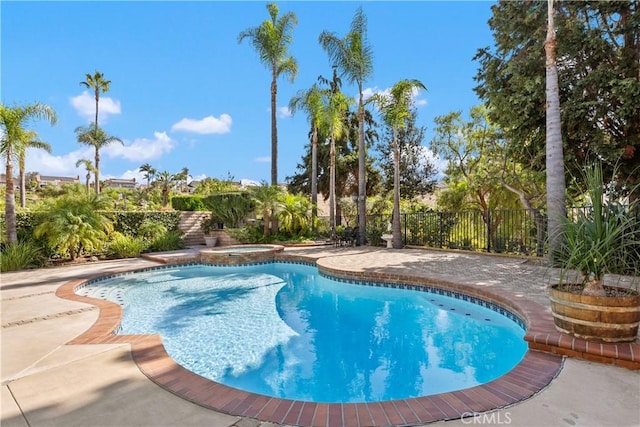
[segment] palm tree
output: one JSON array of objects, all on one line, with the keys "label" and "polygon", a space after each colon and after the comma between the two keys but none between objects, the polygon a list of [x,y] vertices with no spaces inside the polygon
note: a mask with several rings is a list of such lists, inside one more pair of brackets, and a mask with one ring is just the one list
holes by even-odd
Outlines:
[{"label": "palm tree", "polygon": [[7,243],[12,244],[17,242],[16,211],[15,202],[15,187],[13,177],[13,162],[24,150],[25,141],[36,139],[37,135],[33,132],[29,131],[24,128],[30,120],[45,119],[52,124],[56,123],[56,113],[50,106],[38,103],[25,106],[7,107],[0,103],[0,124],[2,131],[0,138],[0,155],[6,162],[5,203],[5,215]]},{"label": "palm tree", "polygon": [[270,217],[276,215],[280,208],[279,198],[282,191],[277,185],[269,185],[265,182],[260,186],[251,187],[251,196],[256,205],[256,210],[262,213],[263,219],[263,237],[268,237],[270,230]]},{"label": "palm tree", "polygon": [[100,212],[109,208],[111,204],[110,199],[100,195],[90,194],[85,196],[69,195],[54,199],[45,207],[47,214],[44,220],[34,230],[34,236],[39,237],[45,237],[48,244],[62,255],[68,253],[72,260],[81,255],[84,250],[100,249],[113,229],[113,223]]},{"label": "palm tree", "polygon": [[311,127],[311,192],[312,214],[312,226],[314,228],[317,216],[318,172],[318,156],[317,152],[318,134],[318,130],[321,120],[323,108],[322,99],[323,92],[315,83],[311,88],[305,91],[300,91],[289,101],[289,108],[293,116],[298,109],[306,111]]},{"label": "palm tree", "polygon": [[107,135],[103,129],[96,127],[93,128],[80,126],[75,129],[75,134],[76,132],[78,142],[87,145],[94,147],[95,151],[94,168],[95,168],[94,172],[95,180],[94,185],[96,194],[100,194],[100,185],[99,178],[100,170],[99,166],[100,162],[100,149],[114,142],[118,142],[123,144],[123,141],[117,137]]},{"label": "palm tree", "polygon": [[95,173],[95,168],[90,160],[86,159],[81,159],[76,162],[76,167],[78,167],[83,164],[85,168],[87,173],[86,176],[86,186],[87,194],[91,193],[90,192],[90,184],[91,172]]},{"label": "palm tree", "polygon": [[150,163],[146,163],[141,166],[140,165],[139,171],[144,173],[144,179],[148,180],[147,181],[147,186],[150,186],[151,181],[156,173],[158,171],[149,164]]},{"label": "palm tree", "polygon": [[178,181],[179,191],[182,192],[186,191],[187,183],[189,177],[190,179],[189,170],[187,167],[183,167],[181,171],[173,176],[175,177],[176,181]]},{"label": "palm tree", "polygon": [[349,83],[356,83],[359,91],[358,112],[358,228],[358,244],[363,245],[366,240],[366,151],[364,125],[364,110],[363,85],[366,79],[373,74],[373,54],[366,35],[366,17],[361,7],[358,8],[352,21],[350,30],[343,39],[338,38],[335,34],[324,31],[319,35],[319,42],[328,55],[332,63],[338,67],[342,76],[346,77]]},{"label": "palm tree", "polygon": [[176,175],[168,174],[170,173],[166,171],[164,171],[158,175],[156,181],[153,183],[160,187],[162,196],[162,206],[164,207],[168,206],[170,190],[174,188],[176,181],[177,183]]},{"label": "palm tree", "polygon": [[268,3],[267,8],[271,19],[263,22],[260,26],[248,28],[240,33],[237,41],[241,43],[245,38],[249,38],[261,61],[272,72],[271,93],[271,138],[272,142],[271,151],[271,185],[278,185],[277,163],[278,149],[276,115],[277,117],[277,78],[282,75],[288,75],[292,83],[298,73],[297,61],[293,56],[289,56],[288,47],[293,38],[292,33],[297,21],[296,15],[291,11],[278,18],[279,7],[274,3]]},{"label": "palm tree", "polygon": [[95,112],[95,131],[98,132],[98,116],[99,102],[100,92],[104,93],[108,92],[111,81],[105,80],[103,74],[96,70],[93,75],[87,73],[85,81],[80,82],[80,86],[81,85],[94,90],[95,104],[96,105]]},{"label": "palm tree", "polygon": [[389,95],[379,94],[375,94],[371,99],[378,107],[382,116],[383,121],[392,129],[393,135],[393,139],[392,143],[394,156],[394,198],[392,219],[393,247],[397,249],[402,248],[402,242],[400,212],[400,149],[398,141],[398,132],[406,127],[407,121],[411,116],[411,107],[413,103],[413,94],[415,90],[427,88],[418,80],[410,80],[404,79],[397,82],[391,89]]},{"label": "palm tree", "polygon": [[35,131],[28,131],[24,133],[25,141],[23,141],[22,149],[18,152],[16,152],[18,158],[19,170],[19,182],[20,204],[22,208],[26,208],[26,193],[25,170],[26,152],[28,148],[35,148],[42,149],[50,153],[52,152],[51,146],[47,143],[40,140],[39,137]]},{"label": "palm tree", "polygon": [[329,136],[330,151],[329,152],[329,167],[330,171],[329,194],[329,201],[330,209],[329,216],[330,228],[334,233],[336,224],[335,218],[336,213],[336,139],[341,138],[346,129],[345,118],[351,100],[341,92],[337,91],[335,92],[328,92],[324,98],[324,104],[322,119],[322,127]]},{"label": "palm tree", "polygon": [[558,73],[556,61],[557,45],[554,24],[554,0],[547,0],[548,14],[547,37],[545,42],[546,64],[546,96],[547,100],[546,111],[546,176],[549,246],[549,262],[553,263],[555,257],[562,245],[562,224],[566,217],[565,194],[566,187],[564,171],[563,148],[561,130],[560,108],[558,82]]},{"label": "palm tree", "polygon": [[286,193],[284,193],[281,198],[281,208],[279,215],[283,229],[293,236],[299,235],[307,229],[308,225],[309,201],[305,196]]}]

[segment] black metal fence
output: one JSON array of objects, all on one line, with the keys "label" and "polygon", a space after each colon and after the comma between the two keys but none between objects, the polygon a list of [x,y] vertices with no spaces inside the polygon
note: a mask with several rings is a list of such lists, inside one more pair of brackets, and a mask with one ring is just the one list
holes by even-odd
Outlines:
[{"label": "black metal fence", "polygon": [[546,228],[546,219],[540,211],[535,209],[503,209],[499,210],[442,212],[433,212],[402,214],[401,221],[405,245],[414,245],[453,249],[459,249],[500,253],[511,253],[538,256],[543,256],[545,252]]},{"label": "black metal fence", "polygon": [[[407,213],[401,214],[401,226],[404,244],[408,245],[438,248],[514,254],[542,257],[547,253],[547,219],[544,211],[536,209],[500,209],[484,211],[458,211]],[[391,215],[373,215],[367,217],[367,241],[369,245],[384,245],[381,235],[390,232]],[[353,218],[340,218],[339,224],[357,229],[357,220]],[[589,211],[591,207],[570,208],[568,214],[573,216],[578,211]],[[634,229],[640,228],[640,216],[636,215]]]}]

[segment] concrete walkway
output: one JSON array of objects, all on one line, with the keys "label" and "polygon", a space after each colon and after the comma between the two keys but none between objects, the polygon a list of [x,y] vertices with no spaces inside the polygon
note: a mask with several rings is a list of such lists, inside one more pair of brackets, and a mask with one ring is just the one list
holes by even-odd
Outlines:
[{"label": "concrete walkway", "polygon": [[[214,412],[184,400],[159,387],[142,374],[132,359],[129,344],[65,345],[72,339],[89,328],[97,318],[98,312],[94,306],[56,298],[55,289],[70,280],[129,267],[145,267],[157,264],[143,259],[133,259],[1,274],[2,302],[1,369],[2,387],[0,419],[2,426],[227,426],[257,427],[271,424]],[[495,412],[433,425],[459,426],[472,424],[528,426],[640,426],[640,372],[566,358],[562,372],[547,388],[529,400]],[[470,254],[420,250],[385,250],[368,248],[287,249],[287,253],[300,254],[329,263],[336,268],[393,271],[485,287],[498,292],[503,289],[548,307],[547,284],[557,276],[556,271],[525,263],[519,259]],[[166,256],[186,257],[190,251],[180,251]]]}]

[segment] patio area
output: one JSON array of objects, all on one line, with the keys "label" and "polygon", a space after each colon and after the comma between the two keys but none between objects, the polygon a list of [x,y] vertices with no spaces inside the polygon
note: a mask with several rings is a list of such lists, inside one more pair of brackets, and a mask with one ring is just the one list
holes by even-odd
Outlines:
[{"label": "patio area", "polygon": [[[99,318],[100,311],[96,306],[60,298],[55,293],[66,283],[103,273],[154,266],[164,262],[177,263],[193,259],[197,250],[184,250],[136,259],[92,263],[47,269],[6,273],[2,274],[2,401],[1,420],[3,426],[59,426],[78,425],[112,426],[259,426],[280,425],[248,417],[234,416],[208,409],[177,396],[149,379],[136,364],[130,342],[68,345],[91,328]],[[479,294],[495,295],[508,294],[526,305],[532,303],[539,307],[541,320],[550,319],[547,287],[557,276],[558,272],[515,258],[463,253],[412,249],[388,250],[373,248],[288,248],[282,256],[295,259],[314,260],[324,269],[351,277],[364,277],[400,281],[412,278],[422,283],[438,283],[476,289]],[[527,426],[561,425],[634,426],[640,424],[640,372],[620,367],[568,358],[559,373],[546,388],[527,400],[475,419],[475,423]],[[325,417],[325,423],[313,421],[313,425],[351,425],[349,420]],[[417,425],[408,419],[394,420],[387,418],[387,422],[374,425]],[[474,419],[446,421],[446,425],[469,425]],[[300,419],[288,417],[293,421],[285,424],[297,425]],[[544,336],[545,345],[553,344],[549,336]],[[539,344],[540,337],[532,336],[532,340]],[[607,348],[600,348],[601,358]],[[445,425],[439,422],[429,425]]]}]

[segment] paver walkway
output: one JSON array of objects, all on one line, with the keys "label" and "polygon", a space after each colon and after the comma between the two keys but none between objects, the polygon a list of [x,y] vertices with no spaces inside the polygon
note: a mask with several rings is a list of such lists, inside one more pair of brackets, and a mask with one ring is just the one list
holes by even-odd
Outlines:
[{"label": "paver walkway", "polygon": [[[90,305],[56,298],[55,290],[69,280],[124,268],[153,266],[153,262],[137,259],[2,274],[0,287],[2,296],[1,426],[134,426],[267,426],[271,424],[214,412],[179,398],[156,385],[140,372],[132,358],[129,344],[65,345],[72,339],[88,329],[98,317],[98,310]],[[524,402],[478,418],[447,422],[446,426],[484,423],[523,426],[590,425],[597,426],[640,426],[640,373],[620,368],[567,359],[559,376],[541,393]],[[322,260],[325,265],[355,271],[395,271],[440,280],[455,281],[496,290],[505,290],[548,307],[547,285],[557,272],[525,263],[520,259],[420,250],[381,250],[369,248],[288,249],[290,254],[300,254]],[[189,252],[166,255],[184,258]]]}]

